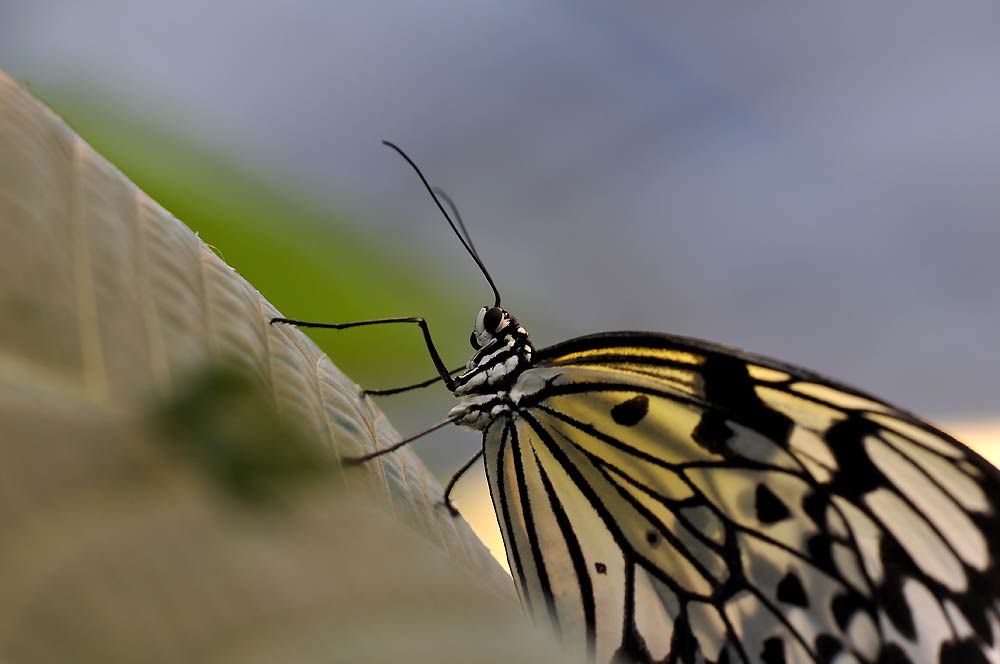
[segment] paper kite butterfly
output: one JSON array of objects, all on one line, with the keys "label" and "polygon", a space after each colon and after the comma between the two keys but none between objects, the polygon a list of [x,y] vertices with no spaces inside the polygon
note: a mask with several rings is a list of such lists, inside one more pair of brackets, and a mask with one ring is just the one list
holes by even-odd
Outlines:
[{"label": "paper kite butterfly", "polygon": [[518,320],[500,306],[500,296],[452,204],[457,228],[422,175],[421,179],[494,290],[495,304],[480,309],[471,338],[475,353],[457,376],[443,364],[422,318],[403,318],[330,325],[283,319],[271,321],[334,329],[398,321],[419,324],[439,376],[441,381],[460,399],[446,421],[483,431],[483,449],[461,469],[450,485],[482,455],[512,575],[523,604],[536,619],[551,623],[582,662],[849,663],[1000,662],[1000,473],[975,452],[917,417],[862,392],[794,366],[703,341],[657,333],[620,332],[589,335],[537,350]]}]

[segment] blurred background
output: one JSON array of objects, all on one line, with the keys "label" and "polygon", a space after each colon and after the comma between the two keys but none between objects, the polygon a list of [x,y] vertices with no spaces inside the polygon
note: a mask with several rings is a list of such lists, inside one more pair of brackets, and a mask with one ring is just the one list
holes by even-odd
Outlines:
[{"label": "blurred background", "polygon": [[[426,315],[448,365],[467,360],[469,328],[490,291],[404,162],[378,142],[385,137],[403,145],[432,181],[452,194],[505,297],[541,346],[584,333],[617,329],[659,330],[711,339],[797,363],[860,387],[939,423],[997,459],[988,441],[1000,441],[1000,295],[1000,6],[990,2],[770,3],[765,7],[574,2],[505,3],[347,1],[137,3],[124,0],[0,2],[0,66],[23,81],[147,192],[194,229],[287,316],[330,322],[399,315]],[[367,387],[390,387],[433,374],[417,331],[402,328],[311,335],[352,378]],[[401,432],[411,433],[441,419],[453,403],[441,387],[381,402]],[[476,434],[450,430],[418,443],[421,454],[443,481],[480,446]],[[480,473],[464,482],[458,503],[481,530],[493,521]]]}]

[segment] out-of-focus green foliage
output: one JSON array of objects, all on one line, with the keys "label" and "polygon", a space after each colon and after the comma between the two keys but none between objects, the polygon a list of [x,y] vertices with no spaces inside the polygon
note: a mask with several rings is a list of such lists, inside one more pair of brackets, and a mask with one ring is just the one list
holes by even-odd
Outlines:
[{"label": "out-of-focus green foliage", "polygon": [[[461,331],[468,329],[470,312],[454,305],[459,301],[450,290],[452,280],[436,273],[431,263],[415,261],[393,240],[357,231],[360,224],[347,224],[347,216],[303,192],[293,183],[255,173],[216,147],[204,146],[185,136],[169,118],[129,109],[128,103],[112,97],[64,89],[42,91],[41,96],[83,137],[145,191],[197,233],[287,316],[329,323],[391,316],[421,315],[431,320],[436,340],[463,361],[467,350]],[[434,374],[418,333],[401,325],[350,332],[306,331],[348,374],[367,386],[397,385]]]},{"label": "out-of-focus green foliage", "polygon": [[329,460],[294,427],[275,416],[273,405],[249,376],[224,364],[214,365],[209,364],[163,404],[157,404],[154,427],[162,430],[164,440],[176,453],[237,499],[251,503],[266,502],[283,487],[314,476],[329,477]]}]

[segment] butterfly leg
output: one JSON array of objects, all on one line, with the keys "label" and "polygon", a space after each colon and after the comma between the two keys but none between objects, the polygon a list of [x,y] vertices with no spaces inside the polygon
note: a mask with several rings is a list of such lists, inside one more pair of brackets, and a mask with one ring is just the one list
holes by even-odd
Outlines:
[{"label": "butterfly leg", "polygon": [[[427,348],[433,362],[439,373],[437,377],[413,385],[387,390],[364,390],[363,395],[384,395],[395,394],[431,385],[439,380],[443,382],[449,390],[454,390],[455,385],[451,375],[462,370],[464,366],[450,371],[446,369],[432,340],[425,320],[421,317],[411,317],[389,318],[336,324],[320,323],[277,317],[270,320],[270,324],[278,323],[306,327],[329,329],[345,329],[372,325],[398,323],[409,323],[418,325],[422,331]],[[343,462],[350,464],[358,464],[391,452],[449,424],[456,422],[459,417],[450,417],[427,429],[387,447],[355,457],[344,457]],[[445,504],[453,515],[459,514],[449,499],[451,490],[458,479],[482,453],[482,451],[462,467],[449,483],[444,500]]]},{"label": "butterfly leg", "polygon": [[[357,327],[386,324],[403,323],[415,324],[419,326],[422,332],[427,349],[441,380],[450,391],[454,391],[455,383],[451,377],[451,373],[444,364],[432,340],[426,321],[421,317],[400,317],[377,319],[335,324],[304,321],[279,317],[270,319],[270,324],[280,323],[303,327],[330,329],[345,329]],[[415,389],[415,386],[403,389]]]},{"label": "butterfly leg", "polygon": [[359,464],[394,451],[432,432],[458,421],[459,417],[450,417],[414,435],[410,436],[387,447],[383,448],[358,456],[342,457],[343,461],[348,464]]},{"label": "butterfly leg", "polygon": [[444,494],[443,503],[449,511],[451,515],[457,517],[460,513],[451,500],[450,494],[460,478],[463,476],[476,461],[483,456],[483,450],[481,450],[462,466],[451,478],[445,490]]},{"label": "butterfly leg", "polygon": [[[397,394],[426,387],[442,380],[440,376],[436,376],[432,378],[418,383],[397,388],[375,390],[373,389],[366,389],[362,390],[362,396],[385,396]],[[453,375],[465,369],[465,364],[449,371],[449,375]]]}]

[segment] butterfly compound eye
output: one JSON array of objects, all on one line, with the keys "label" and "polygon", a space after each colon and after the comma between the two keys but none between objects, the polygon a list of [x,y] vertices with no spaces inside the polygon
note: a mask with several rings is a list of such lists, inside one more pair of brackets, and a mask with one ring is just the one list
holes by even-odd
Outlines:
[{"label": "butterfly compound eye", "polygon": [[498,307],[493,307],[486,311],[483,321],[485,331],[491,334],[495,333],[502,322],[503,316],[503,311]]}]

